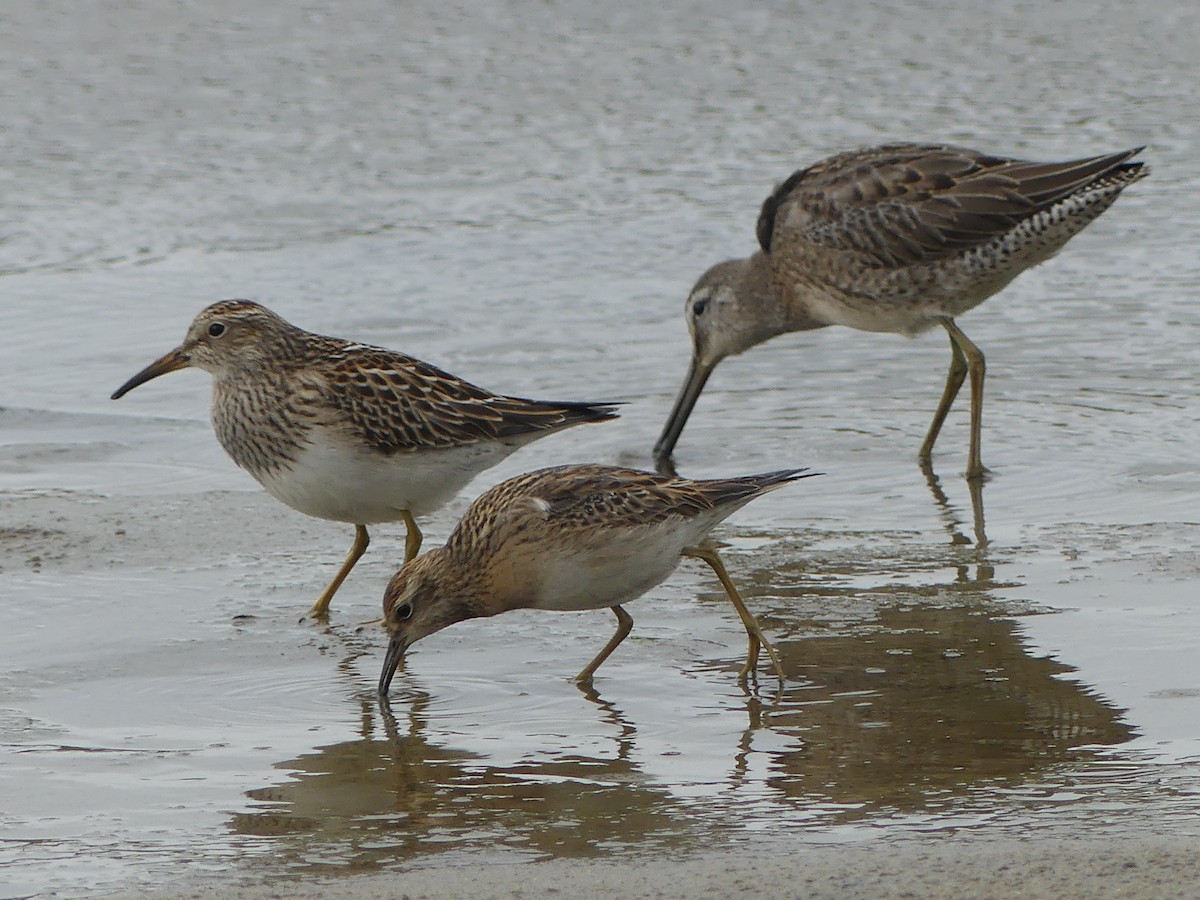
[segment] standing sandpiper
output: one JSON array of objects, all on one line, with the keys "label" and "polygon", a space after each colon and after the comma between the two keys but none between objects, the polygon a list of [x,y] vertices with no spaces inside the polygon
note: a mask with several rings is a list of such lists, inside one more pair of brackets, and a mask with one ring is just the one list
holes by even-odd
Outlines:
[{"label": "standing sandpiper", "polygon": [[407,524],[406,561],[416,556],[423,538],[414,518],[438,508],[474,477],[529,442],[572,425],[614,419],[614,404],[538,401],[493,394],[422,361],[397,352],[303,331],[259,304],[245,300],[224,300],[207,307],[194,320],[183,343],[132,377],[111,396],[115,399],[155,377],[192,365],[213,375],[212,420],[218,439],[229,455],[275,498],[306,515],[355,524],[355,541],[341,569],[313,606],[310,616],[326,616],[332,598],[369,543],[366,525],[403,520]]},{"label": "standing sandpiper", "polygon": [[985,369],[983,354],[956,325],[953,318],[977,306],[1025,270],[1051,257],[1074,235],[1105,211],[1128,185],[1149,174],[1142,162],[1129,162],[1142,148],[1066,162],[1040,163],[1008,159],[949,145],[893,144],[838,154],[790,176],[763,204],[756,228],[761,252],[714,266],[699,279],[688,297],[684,311],[695,348],[689,373],[653,452],[660,467],[666,467],[689,415],[717,363],[779,334],[842,325],[865,331],[912,335],[939,324],[949,333],[952,358],[943,394],[918,455],[927,465],[942,423],[967,374],[971,383],[971,425],[967,477],[978,480],[986,471],[980,459],[981,412]]},{"label": "standing sandpiper", "polygon": [[776,653],[738,593],[715,550],[699,544],[715,525],[758,496],[804,476],[806,470],[787,470],[758,475],[699,481],[604,465],[572,465],[544,469],[510,479],[486,491],[472,504],[444,545],[409,561],[393,577],[383,597],[384,625],[391,637],[378,688],[385,695],[408,646],[456,622],[527,608],[560,611],[611,609],[619,622],[615,635],[575,679],[583,685],[631,631],[632,619],[622,606],[669,577],[683,555],[702,559],[712,567],[745,625],[750,648],[739,678],[746,679],[756,668],[760,648],[765,649],[780,680],[784,675]]}]

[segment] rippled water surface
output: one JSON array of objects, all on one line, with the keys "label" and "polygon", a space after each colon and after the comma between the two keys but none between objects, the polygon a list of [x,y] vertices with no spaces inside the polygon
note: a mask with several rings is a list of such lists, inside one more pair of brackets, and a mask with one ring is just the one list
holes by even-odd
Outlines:
[{"label": "rippled water surface", "polygon": [[[920,839],[928,834],[1200,833],[1200,466],[1196,388],[1200,227],[1197,108],[1200,14],[1188,4],[1030,4],[1010,11],[979,3],[775,4],[667,3],[658,5],[345,3],[334,8],[104,1],[72,12],[20,1],[0,9],[4,216],[0,224],[0,768],[0,897],[135,888],[288,869],[303,876],[459,862],[677,853],[736,846],[769,853],[813,842]],[[482,487],[535,466],[586,459],[644,465],[687,364],[682,298],[709,263],[750,252],[759,201],[791,170],[839,148],[897,138],[938,139],[1047,159],[1144,144],[1153,172],[1055,259],[960,321],[989,358],[983,456],[996,475],[973,497],[965,481],[966,405],[952,413],[928,475],[914,461],[949,359],[943,337],[900,338],[834,329],[779,339],[719,367],[679,444],[679,469],[696,476],[809,464],[825,473],[753,503],[718,531],[730,569],[782,653],[788,683],[737,686],[745,634],[709,572],[691,563],[630,608],[636,627],[585,695],[567,680],[611,634],[611,615],[518,613],[454,627],[416,647],[382,708],[373,693],[384,642],[370,621],[402,551],[403,527],[384,527],[337,598],[328,628],[297,621],[346,553],[351,530],[281,508],[223,455],[207,422],[208,376],[185,371],[110,403],[116,385],[180,340],[194,312],[217,297],[252,296],[307,328],[403,349],[494,389],[522,395],[628,399],[622,420],[540,441],[481,477],[425,529],[437,541]]]}]

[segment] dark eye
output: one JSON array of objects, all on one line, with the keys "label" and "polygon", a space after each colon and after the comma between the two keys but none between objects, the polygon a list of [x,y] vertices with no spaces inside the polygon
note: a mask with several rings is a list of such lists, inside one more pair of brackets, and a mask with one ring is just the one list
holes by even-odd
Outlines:
[{"label": "dark eye", "polygon": [[396,607],[393,612],[393,616],[396,621],[406,621],[411,619],[414,611],[411,603],[406,602]]},{"label": "dark eye", "polygon": [[697,299],[694,303],[692,309],[693,316],[698,317],[702,315],[708,306],[708,297]]},{"label": "dark eye", "polygon": [[219,337],[225,332],[226,326],[219,322],[215,322],[209,325],[208,332],[211,337]]}]

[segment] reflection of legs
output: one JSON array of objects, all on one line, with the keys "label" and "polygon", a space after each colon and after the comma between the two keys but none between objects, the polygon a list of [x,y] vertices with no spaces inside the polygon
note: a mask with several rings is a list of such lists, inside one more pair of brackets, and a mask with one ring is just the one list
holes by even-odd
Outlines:
[{"label": "reflection of legs", "polygon": [[709,547],[686,548],[683,555],[703,560],[712,568],[726,591],[745,627],[749,641],[749,646],[746,663],[739,673],[739,680],[744,680],[756,669],[760,647],[766,650],[776,674],[780,680],[784,681],[784,673],[775,650],[763,634],[755,618],[745,605],[716,551]]},{"label": "reflection of legs", "polygon": [[983,498],[982,494],[983,488],[983,479],[968,479],[968,486],[972,503],[974,529],[977,547],[982,548],[988,544],[985,529]]},{"label": "reflection of legs", "polygon": [[404,562],[407,562],[415,558],[419,551],[423,539],[423,535],[410,511],[408,510],[402,510],[402,516],[407,528],[406,541],[406,552]]},{"label": "reflection of legs", "polygon": [[932,466],[928,461],[921,461],[920,466],[935,501],[941,512],[951,537],[951,543],[956,545],[971,544],[970,539],[960,530],[961,520],[957,511],[950,503]]},{"label": "reflection of legs", "polygon": [[[933,447],[948,412],[952,405],[967,374],[968,367],[962,351],[951,332],[950,343],[952,355],[950,366],[943,394],[919,452],[919,459],[926,463],[930,462]],[[951,320],[945,319],[941,321],[949,330]]]},{"label": "reflection of legs", "polygon": [[632,629],[633,619],[619,604],[610,608],[617,617],[618,623],[617,630],[606,646],[597,655],[576,677],[575,682],[582,684],[589,684],[595,672],[599,667],[628,635]]},{"label": "reflection of legs", "polygon": [[[951,544],[963,545],[973,543],[960,529],[962,522],[956,509],[949,501],[931,465],[927,462],[921,462],[921,468],[934,499],[941,511],[951,536]],[[975,545],[979,548],[985,547],[988,542],[985,531],[983,496],[983,479],[967,479],[967,484],[971,499],[975,540]]]},{"label": "reflection of legs", "polygon": [[351,570],[365,552],[369,544],[369,537],[365,525],[356,525],[355,539],[345,561],[338,573],[315,603],[309,612],[309,616],[316,618],[327,618],[330,603],[333,597]]}]

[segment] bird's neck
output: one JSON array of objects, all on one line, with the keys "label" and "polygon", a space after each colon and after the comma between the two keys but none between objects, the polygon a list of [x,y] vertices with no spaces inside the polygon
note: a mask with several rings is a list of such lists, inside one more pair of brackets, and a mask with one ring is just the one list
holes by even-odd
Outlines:
[{"label": "bird's neck", "polygon": [[807,314],[804,305],[783,288],[784,280],[776,269],[774,260],[769,254],[758,252],[743,260],[736,291],[740,308],[737,318],[737,327],[731,329],[727,337],[733,345],[727,355],[741,352],[778,335],[817,328],[825,325]]},{"label": "bird's neck", "polygon": [[456,540],[454,535],[442,552],[446,553],[445,565],[455,572],[455,597],[461,612],[468,618],[487,617],[533,605],[537,596],[537,582],[535,575],[539,568],[530,543],[519,539],[494,542],[495,534],[486,530],[483,534],[474,535],[465,541]]},{"label": "bird's neck", "polygon": [[478,558],[465,555],[452,543],[426,552],[413,563],[429,567],[437,572],[436,580],[439,585],[439,602],[442,607],[439,628],[458,622],[495,615],[509,608],[497,592],[490,566],[481,565]]},{"label": "bird's neck", "polygon": [[767,253],[760,251],[747,259],[741,290],[749,303],[759,307],[757,319],[762,323],[763,334],[759,335],[757,342],[779,334],[816,329],[828,325],[810,315],[803,298],[795,291],[788,288],[793,279],[779,269],[775,258]]}]

